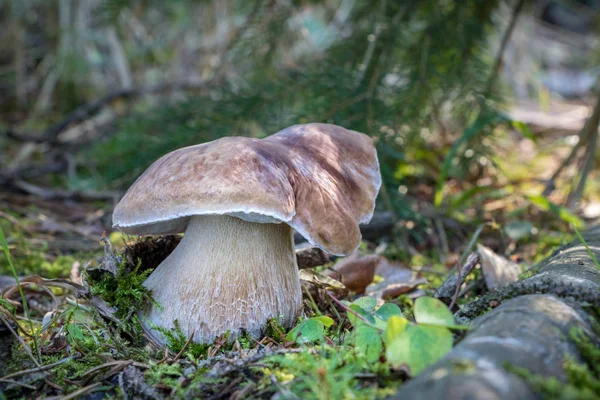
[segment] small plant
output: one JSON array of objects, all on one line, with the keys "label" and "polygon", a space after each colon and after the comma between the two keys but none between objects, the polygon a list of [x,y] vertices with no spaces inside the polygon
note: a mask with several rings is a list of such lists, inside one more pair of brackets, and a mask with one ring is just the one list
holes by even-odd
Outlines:
[{"label": "small plant", "polygon": [[116,310],[115,317],[120,320],[122,324],[119,328],[135,337],[139,339],[142,329],[136,312],[145,308],[154,301],[149,290],[142,284],[152,271],[148,270],[140,272],[140,263],[139,261],[133,269],[128,270],[126,262],[123,260],[118,266],[116,276],[105,270],[95,270],[87,272],[85,277],[90,286],[90,294],[101,297],[105,302]]},{"label": "small plant", "polygon": [[196,358],[202,357],[206,356],[209,345],[195,342],[190,342],[188,337],[182,332],[176,320],[175,323],[175,329],[167,329],[163,327],[153,327],[165,337],[168,348],[177,355],[184,351],[188,354]]},{"label": "small plant", "polygon": [[576,224],[572,224],[572,226],[578,238],[584,246],[590,257],[593,261],[597,268],[600,270],[600,263],[597,258],[595,254],[592,251],[583,237],[578,229],[575,225]]},{"label": "small plant", "polygon": [[377,302],[374,298],[363,297],[350,304],[350,310],[356,312],[355,316],[349,318],[356,329],[354,335],[355,349],[365,355],[368,361],[375,362],[380,357],[382,348],[382,340],[386,347],[385,356],[388,362],[395,368],[405,366],[413,375],[417,375],[426,367],[434,363],[446,354],[453,347],[453,337],[449,329],[466,329],[466,326],[456,325],[452,314],[446,306],[439,300],[429,297],[419,297],[414,304],[414,310],[415,324],[402,316],[399,307],[393,304],[385,304],[375,309]]}]

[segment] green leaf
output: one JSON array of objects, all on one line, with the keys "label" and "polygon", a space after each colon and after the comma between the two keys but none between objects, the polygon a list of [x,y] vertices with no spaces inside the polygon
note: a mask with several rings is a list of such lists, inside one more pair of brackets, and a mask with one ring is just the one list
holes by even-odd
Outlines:
[{"label": "green leaf", "polygon": [[564,221],[572,224],[579,228],[581,228],[585,225],[583,221],[577,216],[567,209],[561,206],[555,204],[545,197],[541,195],[534,196],[528,196],[529,201],[543,211],[547,211],[550,212],[559,218]]},{"label": "green leaf", "polygon": [[70,337],[72,339],[75,341],[81,341],[84,339],[84,335],[82,330],[81,329],[77,324],[73,323],[69,324],[67,329]]},{"label": "green leaf", "polygon": [[401,309],[395,304],[385,303],[375,311],[375,316],[384,321],[388,321],[392,316],[402,316]]},{"label": "green leaf", "polygon": [[532,223],[528,221],[514,221],[509,223],[504,227],[504,231],[511,240],[517,241],[523,238],[530,236],[533,232],[534,227]]},{"label": "green leaf", "polygon": [[326,327],[330,327],[334,324],[334,320],[332,318],[325,316],[317,316],[310,319],[315,320],[320,322]]},{"label": "green leaf", "polygon": [[408,327],[404,333],[390,343],[387,348],[386,357],[392,366],[397,367],[404,365],[408,367],[412,375],[415,376],[428,366],[434,363],[444,356],[453,347],[453,340],[452,335],[449,330],[443,327],[416,325]]},{"label": "green leaf", "polygon": [[360,325],[355,332],[355,348],[357,352],[365,356],[366,360],[371,363],[377,362],[381,355],[383,348],[381,338],[377,329],[364,325]]},{"label": "green leaf", "polygon": [[[364,318],[369,324],[374,325],[376,324],[375,318],[368,312],[363,309],[363,308],[356,304],[350,304],[349,308],[357,314]],[[348,319],[354,327],[356,327],[362,324],[366,324],[366,322],[359,318],[352,312],[347,312]]]},{"label": "green leaf", "polygon": [[523,122],[513,120],[511,123],[513,127],[525,137],[529,139],[535,143],[536,141],[537,143],[537,138],[533,133],[529,127],[529,125]]},{"label": "green leaf", "polygon": [[389,346],[392,342],[394,340],[404,333],[408,325],[408,321],[406,318],[397,316],[391,316],[387,322],[387,326],[383,336],[386,346]]},{"label": "green leaf", "polygon": [[455,323],[453,315],[444,303],[437,299],[430,297],[421,297],[416,299],[414,305],[414,314],[416,322],[420,324],[427,324],[441,326],[455,326]]},{"label": "green leaf", "polygon": [[300,344],[304,343],[313,342],[322,339],[324,336],[324,324],[320,321],[316,319],[312,318],[303,321],[286,335],[286,340],[295,342]]},{"label": "green leaf", "polygon": [[361,297],[357,299],[352,303],[356,305],[357,305],[363,309],[364,310],[369,312],[374,310],[377,305],[377,301],[374,297],[364,296],[366,297]]}]

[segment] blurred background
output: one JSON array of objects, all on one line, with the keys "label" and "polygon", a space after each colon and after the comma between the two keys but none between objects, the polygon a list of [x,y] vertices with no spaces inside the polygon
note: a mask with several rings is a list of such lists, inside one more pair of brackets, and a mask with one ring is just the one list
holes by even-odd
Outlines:
[{"label": "blurred background", "polygon": [[[21,274],[36,272],[46,276],[68,275],[70,268],[98,253],[103,231],[117,244],[123,240],[111,231],[111,208],[137,176],[158,157],[173,149],[230,135],[264,137],[295,123],[329,122],[373,136],[379,153],[384,183],[378,201],[376,234],[362,247],[415,267],[448,268],[476,239],[512,259],[531,264],[571,237],[572,225],[580,227],[600,217],[597,138],[600,114],[598,77],[600,73],[600,0],[327,0],[221,0],[217,1],[99,0],[0,0],[0,222]],[[0,261],[0,274],[8,274],[5,258]]]}]

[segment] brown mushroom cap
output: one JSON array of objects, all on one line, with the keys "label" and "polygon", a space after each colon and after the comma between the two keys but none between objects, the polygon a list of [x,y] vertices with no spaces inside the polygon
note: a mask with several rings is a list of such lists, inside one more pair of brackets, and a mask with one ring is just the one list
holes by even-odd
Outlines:
[{"label": "brown mushroom cap", "polygon": [[371,219],[377,194],[381,184],[377,155],[371,139],[366,135],[333,125],[313,123],[292,126],[264,139],[241,137],[227,137],[207,143],[176,150],[162,157],[151,165],[130,188],[115,209],[113,216],[113,226],[127,233],[143,235],[180,233],[185,230],[190,217],[196,215],[231,215],[250,222],[269,223],[285,222],[304,236],[310,243],[331,253],[340,255],[352,253],[359,244],[361,236],[358,224]]}]

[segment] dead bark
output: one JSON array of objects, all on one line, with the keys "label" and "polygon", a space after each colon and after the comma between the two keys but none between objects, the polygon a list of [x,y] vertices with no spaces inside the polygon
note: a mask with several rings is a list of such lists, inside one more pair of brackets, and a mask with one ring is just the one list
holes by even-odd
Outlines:
[{"label": "dead bark", "polygon": [[[578,240],[558,250],[542,263],[534,276],[492,293],[465,307],[457,313],[457,319],[464,321],[473,320],[472,329],[467,335],[447,356],[402,387],[391,399],[537,399],[538,395],[527,384],[525,380],[506,370],[509,365],[525,368],[533,374],[545,377],[555,377],[564,382],[566,378],[563,364],[568,357],[580,363],[584,360],[577,347],[572,335],[573,329],[580,329],[594,342],[600,343],[600,339],[593,328],[594,321],[583,305],[600,305],[600,272],[585,248]],[[600,226],[585,234],[586,241],[595,256],[600,258]]]}]

